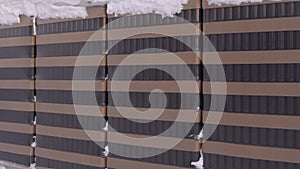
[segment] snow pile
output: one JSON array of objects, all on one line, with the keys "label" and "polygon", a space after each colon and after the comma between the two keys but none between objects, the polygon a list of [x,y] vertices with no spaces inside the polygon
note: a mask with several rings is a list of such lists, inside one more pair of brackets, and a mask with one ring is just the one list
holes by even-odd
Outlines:
[{"label": "snow pile", "polygon": [[201,150],[200,153],[200,159],[196,162],[191,162],[191,165],[196,167],[196,169],[204,169],[204,163],[203,154]]},{"label": "snow pile", "polygon": [[32,16],[38,17],[42,19],[57,18],[65,18],[82,17],[86,17],[87,15],[86,9],[83,7],[73,6],[76,4],[80,3],[80,0],[0,0],[0,24],[11,25],[15,23],[19,23],[20,21],[19,15],[24,15],[29,17]]},{"label": "snow pile", "polygon": [[[208,0],[208,4],[210,5],[213,4],[218,5],[227,4],[240,5],[242,3],[260,3],[264,1],[262,0]],[[274,1],[277,2],[282,0],[268,0],[270,1]]]},{"label": "snow pile", "polygon": [[182,9],[183,4],[187,4],[188,0],[110,0],[107,11],[108,14],[113,14],[117,15],[122,14],[135,14],[154,13],[161,14],[164,16],[172,16],[173,14],[180,13]]},{"label": "snow pile", "polygon": [[33,163],[31,164],[29,169],[36,169],[36,163]]},{"label": "snow pile", "polygon": [[[63,19],[70,18],[85,18],[87,15],[86,7],[89,6],[99,5],[103,5],[107,4],[107,13],[110,14],[120,15],[121,14],[134,14],[155,13],[160,14],[164,16],[171,16],[177,13],[181,12],[183,5],[187,3],[189,0],[0,0],[0,24],[10,25],[16,23],[20,22],[19,16],[22,15],[37,17],[41,19],[59,18]],[[239,4],[245,2],[261,2],[264,0],[208,0],[208,4],[215,4],[219,5],[226,4]],[[279,0],[269,0],[272,1],[281,1]]]},{"label": "snow pile", "polygon": [[32,16],[42,19],[59,18],[63,19],[70,18],[85,18],[87,15],[86,6],[103,5],[108,3],[108,13],[117,15],[120,14],[127,14],[156,13],[161,14],[165,16],[170,16],[181,11],[183,3],[184,5],[189,0],[0,0],[0,24],[11,25],[15,23],[20,23],[19,15],[24,15],[29,17]]},{"label": "snow pile", "polygon": [[106,145],[103,153],[105,157],[108,157],[109,153],[110,153],[108,145],[107,147]]},{"label": "snow pile", "polygon": [[108,122],[106,122],[105,127],[103,129],[104,131],[108,131],[109,130],[108,127]]}]

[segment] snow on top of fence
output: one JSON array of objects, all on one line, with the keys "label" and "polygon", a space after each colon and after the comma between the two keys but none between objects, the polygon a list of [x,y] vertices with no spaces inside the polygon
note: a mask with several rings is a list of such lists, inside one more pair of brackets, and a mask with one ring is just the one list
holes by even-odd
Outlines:
[{"label": "snow on top of fence", "polygon": [[162,14],[164,16],[171,16],[174,14],[178,13],[182,10],[182,6],[188,2],[188,0],[110,0],[109,5],[108,3],[108,8],[107,12],[110,14],[126,14],[128,13],[133,14],[154,13]]},{"label": "snow on top of fence", "polygon": [[[70,18],[85,18],[87,15],[86,7],[89,6],[99,5],[103,5],[107,4],[107,13],[116,15],[123,14],[133,14],[154,13],[161,14],[164,16],[171,16],[174,14],[178,13],[182,10],[182,6],[188,2],[188,0],[0,0],[0,24],[10,25],[21,22],[20,21],[19,15],[34,16],[42,19],[59,18],[63,19]],[[215,4],[219,5],[224,4],[239,4],[243,2],[260,2],[263,0],[208,0],[209,4]],[[278,0],[270,0],[273,1],[280,1]]]},{"label": "snow on top of fence", "polygon": [[148,13],[158,13],[166,16],[170,16],[181,11],[183,3],[184,5],[189,0],[0,0],[0,24],[10,25],[21,22],[20,21],[19,15],[34,16],[42,19],[59,18],[65,19],[68,18],[85,18],[87,15],[86,6],[103,5],[108,3],[108,14],[125,14],[129,13],[133,14]]}]

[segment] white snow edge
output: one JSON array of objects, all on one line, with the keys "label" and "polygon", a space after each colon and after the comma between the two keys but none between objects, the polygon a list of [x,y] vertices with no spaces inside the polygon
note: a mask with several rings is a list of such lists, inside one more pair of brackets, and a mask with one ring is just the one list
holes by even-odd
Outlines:
[{"label": "white snow edge", "polygon": [[[204,169],[204,158],[202,150],[202,148],[199,153],[200,153],[200,157],[198,161],[194,162],[191,162],[191,165],[196,167],[196,169]],[[203,128],[198,135],[194,137],[195,139],[201,141],[204,137],[204,135]]]},{"label": "white snow edge", "polygon": [[108,157],[109,153],[110,153],[109,148],[108,146],[105,146],[103,153],[105,157]]},{"label": "white snow edge", "polygon": [[191,162],[191,165],[196,167],[196,169],[204,169],[204,162],[203,153],[201,149],[200,153],[200,157],[198,161],[196,162]]},{"label": "white snow edge", "polygon": [[[116,15],[131,14],[141,14],[152,13],[161,14],[163,17],[168,16],[172,16],[177,13],[180,13],[182,9],[184,4],[188,3],[188,0],[0,0],[0,25],[11,25],[16,23],[20,23],[19,15],[24,15],[30,17],[36,17],[42,19],[46,19],[57,18],[61,19],[74,18],[84,18],[88,16],[86,9],[87,6],[107,5],[107,13]],[[264,1],[262,0],[207,0],[209,5],[214,4],[218,5],[227,4],[233,4],[238,5],[242,3],[256,3]],[[271,1],[282,1],[280,0],[268,0]]]},{"label": "white snow edge", "polygon": [[183,4],[187,4],[188,0],[0,0],[0,25],[11,25],[16,23],[20,23],[19,15],[24,15],[30,17],[36,17],[42,19],[46,19],[57,18],[61,19],[74,18],[84,18],[88,16],[86,8],[88,6],[104,5],[107,4],[107,13],[110,14],[120,15],[121,14],[132,14],[155,13],[160,14],[164,16],[171,16],[182,11]]}]

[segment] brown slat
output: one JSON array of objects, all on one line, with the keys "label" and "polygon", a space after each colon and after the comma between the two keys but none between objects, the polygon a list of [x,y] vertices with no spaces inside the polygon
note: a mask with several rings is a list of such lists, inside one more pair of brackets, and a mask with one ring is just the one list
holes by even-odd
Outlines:
[{"label": "brown slat", "polygon": [[[300,95],[300,83],[257,83],[235,82],[226,82],[227,88],[227,94],[223,89],[224,83],[222,82],[204,82],[203,85],[203,93],[206,94],[221,94],[236,95],[267,96],[296,96],[296,97]],[[214,91],[211,90],[211,85],[215,86],[214,87]]]},{"label": "brown slat", "polygon": [[[221,120],[219,124],[222,125],[236,126],[240,126],[245,127],[243,126],[262,128],[284,129],[291,130],[300,130],[300,123],[299,125],[300,117],[298,116],[293,116],[273,115],[260,115],[254,114],[234,113],[224,112]],[[208,112],[203,112],[203,121],[205,122],[208,116]],[[210,112],[213,113],[219,113],[217,112]]]},{"label": "brown slat", "polygon": [[[39,112],[54,113],[61,114],[65,114],[76,115],[74,105],[64,104],[60,104],[42,103],[37,103],[36,106],[36,111]],[[78,115],[95,116],[101,116],[101,114],[99,114],[99,112],[101,110],[102,116],[106,116],[106,112],[105,107],[101,107],[84,105],[77,105],[78,109],[83,111],[78,112]],[[100,110],[98,111],[96,110]]]},{"label": "brown slat", "polygon": [[[94,131],[75,129],[63,128],[55,127],[51,127],[47,126],[37,125],[36,130],[37,134],[41,135],[45,135],[55,137],[65,138],[74,139],[85,140],[89,141],[92,139],[88,136],[91,136],[93,138],[93,142],[94,141],[104,142],[106,139],[106,135],[104,132],[100,131]],[[88,132],[88,135],[87,134]]]},{"label": "brown slat", "polygon": [[[76,81],[72,80],[73,81],[52,80],[40,80],[36,81],[36,87],[37,89],[52,90],[71,90],[90,91],[94,91],[94,89],[92,89],[91,84],[93,84],[93,82],[95,82],[95,91],[105,91],[106,89],[105,85],[106,85],[105,81]],[[74,89],[72,84],[76,83],[76,85],[74,85]],[[1,84],[0,86],[1,88]]]},{"label": "brown slat", "polygon": [[5,152],[11,153],[24,155],[31,156],[33,155],[33,152],[30,146],[29,145],[27,146],[22,146],[13,144],[9,144],[3,143],[0,142],[0,151]]},{"label": "brown slat", "polygon": [[25,46],[34,45],[34,38],[33,36],[31,37],[20,37],[4,38],[0,38],[0,47],[9,47],[14,46],[12,47],[19,46]]},{"label": "brown slat", "polygon": [[[137,111],[135,108],[125,107],[117,107],[108,106],[108,116],[111,117],[123,118],[123,115],[119,112],[132,112],[130,113],[126,113],[126,118],[129,119],[134,119],[149,120],[153,120],[151,116],[136,112]],[[166,121],[172,121],[176,120],[177,116],[178,116],[179,110],[169,109],[151,109],[152,114],[158,114],[161,112],[163,112],[160,117],[155,120]],[[189,116],[182,116],[182,118],[176,121],[181,122],[192,122],[199,123],[201,120],[201,113],[195,110],[181,110],[181,113],[184,114],[189,114]],[[142,111],[143,112],[149,110],[146,108],[138,108],[138,111]]]},{"label": "brown slat", "polygon": [[189,0],[188,3],[183,5],[183,10],[192,9],[201,8],[201,1],[199,0]]},{"label": "brown slat", "polygon": [[154,163],[147,163],[136,161],[126,160],[109,157],[108,160],[108,166],[115,169],[142,169],[140,168],[147,169],[186,169],[188,168],[174,166],[162,165]]},{"label": "brown slat", "polygon": [[50,159],[56,160],[73,163],[91,166],[100,167],[105,167],[105,158],[101,157],[80,154],[65,152],[54,150],[45,149],[41,148],[36,148],[36,156],[45,158]]},{"label": "brown slat", "polygon": [[52,57],[38,58],[36,59],[37,65],[37,67],[52,67],[50,66],[56,67],[75,66],[98,66],[103,65],[105,64],[105,60],[104,56],[79,56],[81,57],[75,56],[63,56],[59,57]]},{"label": "brown slat", "polygon": [[0,89],[33,89],[34,87],[34,81],[30,80],[0,80]]},{"label": "brown slat", "polygon": [[34,104],[29,102],[21,102],[5,101],[0,101],[0,109],[9,110],[24,111],[34,111]]},{"label": "brown slat", "polygon": [[[171,137],[166,137],[154,136],[157,138],[157,142],[153,142],[152,141],[151,146],[146,145],[145,144],[146,139],[140,139],[138,138],[143,138],[152,137],[150,136],[143,135],[129,134],[112,132],[108,132],[107,136],[108,142],[113,143],[129,145],[136,146],[146,147],[164,149],[169,146],[173,143],[176,142],[180,142],[172,149],[182,151],[199,152],[200,150],[200,143],[195,140],[190,139],[186,139]],[[128,139],[120,139],[124,137],[123,135],[127,135]],[[128,138],[134,138],[135,140],[131,140]],[[142,140],[140,142],[136,140]],[[149,144],[150,145],[150,143],[148,140]]]},{"label": "brown slat", "polygon": [[33,67],[34,65],[34,59],[30,58],[21,58],[23,59],[19,58],[21,59],[0,59],[0,68],[16,68]]},{"label": "brown slat", "polygon": [[300,50],[278,50],[274,51],[269,50],[271,51],[242,51],[218,52],[217,55],[213,52],[207,52],[203,54],[204,60],[203,58],[204,63],[208,65],[211,64],[220,64],[220,63],[216,58],[216,56],[219,56],[222,63],[223,64],[267,64],[265,63],[273,64],[294,63],[300,63]]},{"label": "brown slat", "polygon": [[24,16],[25,15],[21,15],[20,18],[20,23],[12,25],[0,25],[0,29],[14,28],[18,27],[31,26],[33,25],[33,21],[32,18]]},{"label": "brown slat", "polygon": [[89,40],[89,41],[96,40],[100,41],[101,40],[105,40],[106,36],[106,32],[101,30],[101,31],[94,32],[96,31],[82,32],[73,32],[65,33],[53,34],[49,34],[41,35],[37,36],[37,44],[41,45],[42,44],[53,44],[66,43],[81,42],[85,42]]},{"label": "brown slat", "polygon": [[15,132],[20,133],[33,134],[34,132],[34,126],[32,126],[28,124],[12,123],[4,122],[0,122],[0,130],[2,131]]},{"label": "brown slat", "polygon": [[[165,92],[172,93],[199,93],[200,91],[200,82],[198,81],[148,81],[108,81],[108,90],[110,91],[112,90],[112,86],[113,84],[113,89],[114,91],[137,92],[150,92],[155,89],[159,89]],[[129,86],[129,89],[125,88]]]},{"label": "brown slat", "polygon": [[[108,65],[118,65],[122,63],[122,65],[167,65],[184,64],[182,63],[189,64],[200,64],[200,53],[198,52],[178,52],[176,53],[157,53],[153,54],[153,53],[133,54],[127,55],[110,55],[108,59]],[[131,60],[127,61],[123,59],[129,59]]]},{"label": "brown slat", "polygon": [[258,159],[262,160],[277,161],[295,163],[300,163],[299,157],[300,155],[300,150],[298,149],[273,148],[257,146],[243,145],[228,143],[216,142],[208,141],[204,143],[203,147],[203,151],[204,153],[217,154],[228,156],[238,157],[243,158]]},{"label": "brown slat", "polygon": [[38,58],[36,59],[37,65],[37,67],[56,67],[75,66],[96,66],[105,65],[105,59],[104,55],[100,56],[79,56],[81,57],[75,56],[69,56],[63,57],[65,56],[55,57],[50,57]]},{"label": "brown slat", "polygon": [[283,18],[266,19],[248,20],[232,21],[220,22],[204,23],[204,31],[206,35],[211,34],[224,34],[231,33],[252,32],[257,32],[278,31],[288,31],[299,30],[300,28],[300,17],[287,17]]}]

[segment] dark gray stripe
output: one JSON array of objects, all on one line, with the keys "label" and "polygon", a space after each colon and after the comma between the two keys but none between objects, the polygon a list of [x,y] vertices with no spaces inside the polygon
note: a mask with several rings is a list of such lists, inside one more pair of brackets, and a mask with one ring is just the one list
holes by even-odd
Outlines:
[{"label": "dark gray stripe", "polygon": [[33,119],[33,112],[27,111],[21,111],[5,110],[0,110],[0,121],[4,122],[15,123],[27,124],[31,124],[31,123]]},{"label": "dark gray stripe", "polygon": [[[226,96],[222,95],[215,95],[216,103],[220,102],[217,100],[223,100],[225,96],[226,98],[225,112],[230,112],[245,113],[256,114],[279,115],[294,115],[299,116],[300,114],[300,97],[281,97],[269,96],[241,96],[235,95],[237,96],[230,95]],[[210,110],[211,95],[204,95],[204,105],[203,110],[206,111]],[[213,111],[223,111],[222,108],[215,104],[211,109]]]},{"label": "dark gray stripe", "polygon": [[210,49],[208,48],[203,51],[216,51],[214,50],[221,51],[250,51],[273,50],[287,50],[300,49],[300,31],[281,31],[277,32],[259,32],[243,33],[225,34],[211,35],[207,35],[207,36],[211,42],[215,49]]},{"label": "dark gray stripe", "polygon": [[76,56],[83,55],[81,56],[94,55],[104,55],[105,51],[105,42],[103,41],[90,41],[86,42],[79,42],[69,43],[51,44],[37,45],[37,57],[48,57],[67,56]]},{"label": "dark gray stripe", "polygon": [[[95,104],[91,103],[95,98],[91,97],[93,96],[93,93],[95,93],[96,99],[98,103],[98,105],[105,105],[105,92],[101,92],[97,91],[98,92],[92,91],[69,91],[49,90],[37,90],[37,101],[41,103],[49,103],[68,104],[74,104],[89,105],[93,105]],[[78,100],[79,100],[79,99],[73,100],[73,96],[76,97],[80,97],[80,100],[81,101],[82,102],[78,103],[73,102]]]},{"label": "dark gray stripe", "polygon": [[32,26],[26,26],[22,27],[10,28],[0,29],[0,38],[18,37],[31,36],[33,35],[33,30]]},{"label": "dark gray stripe", "polygon": [[0,159],[5,161],[9,161],[15,163],[27,166],[29,167],[32,162],[33,157],[28,154],[28,157],[27,155],[23,155],[11,153],[5,152],[0,152]]},{"label": "dark gray stripe", "polygon": [[[199,80],[200,78],[200,69],[199,71],[200,65],[196,64],[192,64],[194,65],[151,65],[151,69],[149,69],[149,66],[136,65],[132,66],[133,65],[127,66],[109,66],[108,69],[109,80],[113,80],[111,79],[118,80],[156,80],[160,81],[169,80]],[[171,73],[176,75],[176,77],[172,77]],[[130,76],[135,75],[133,79]],[[136,71],[139,70],[143,70],[139,72]],[[119,70],[116,72],[117,68]]]},{"label": "dark gray stripe", "polygon": [[[95,93],[96,98],[98,105],[106,105],[105,92],[97,91],[98,92],[90,91],[75,91],[49,90],[38,90],[37,93],[38,102],[45,103],[73,104],[73,96],[81,98],[81,102],[74,100],[79,102],[75,104],[88,105],[93,105],[92,100],[93,102],[93,93]],[[196,102],[199,100],[199,94],[195,93],[182,93],[184,94],[176,93],[152,93],[151,96],[155,102],[152,106],[152,108],[161,108],[176,109],[183,108],[181,109],[195,110],[198,108],[200,103]],[[130,95],[130,101],[124,97],[128,94],[125,92],[108,92],[108,106],[119,106],[130,107],[132,106],[137,107],[150,108],[150,103],[149,99],[150,93],[148,92],[130,92],[129,97]],[[166,97],[167,99],[166,107],[161,99]],[[182,99],[185,102],[181,102]]]},{"label": "dark gray stripe", "polygon": [[[105,67],[102,66],[98,67],[90,66],[92,67],[87,67],[77,66],[79,67],[37,67],[37,78],[38,80],[104,80],[105,78]],[[75,68],[76,68],[76,74],[75,76],[74,73]],[[95,70],[98,70],[96,74],[96,77],[95,74]],[[74,79],[73,79],[73,75],[74,75]]]},{"label": "dark gray stripe", "polygon": [[[192,36],[188,36],[176,37],[177,39],[170,37],[149,38],[127,39],[119,41],[114,40],[108,41],[109,53],[110,55],[123,54],[131,54],[140,51],[140,53],[154,53],[161,52],[161,50],[165,50],[171,52],[179,52],[194,51],[198,51],[200,47],[199,43],[201,38],[197,35]],[[83,55],[81,56],[94,55],[104,55],[106,50],[104,41],[91,41],[87,42],[62,43],[58,44],[49,44],[37,45],[37,57],[45,57],[68,56],[76,56]],[[182,42],[178,40],[184,41]],[[182,43],[185,42],[186,44]]]},{"label": "dark gray stripe", "polygon": [[[233,126],[229,126],[219,125],[214,133],[210,138],[209,140],[213,141],[224,142],[239,144],[252,145],[259,146],[272,147],[283,148],[300,149],[300,142],[296,140],[300,140],[300,131],[298,130],[273,129],[265,128],[245,127]],[[213,125],[206,125],[209,127],[211,126],[213,130]]]},{"label": "dark gray stripe", "polygon": [[[33,77],[34,72],[34,68],[0,68],[0,80],[31,80]],[[0,61],[1,63],[1,59]]]},{"label": "dark gray stripe", "polygon": [[227,156],[212,154],[204,153],[204,167],[210,169],[298,169],[300,168],[300,164],[273,161],[269,161],[256,159],[251,159],[235,157]]},{"label": "dark gray stripe", "polygon": [[191,36],[169,37],[144,38],[133,39],[115,40],[109,40],[108,43],[109,55],[126,54],[130,54],[138,52],[139,53],[155,53],[162,52],[162,50],[164,50],[170,52],[178,52],[195,51],[199,51],[200,47],[200,44],[201,36],[197,35],[191,35]]},{"label": "dark gray stripe", "polygon": [[69,21],[59,22],[43,24],[39,24],[37,28],[37,35],[50,34],[64,33],[77,32],[96,31],[100,29],[104,26],[105,18],[99,17],[98,18],[84,19]]},{"label": "dark gray stripe", "polygon": [[0,47],[0,59],[5,59],[22,58],[32,58],[34,53],[33,52],[34,47],[33,45],[31,46],[21,46],[5,47]]},{"label": "dark gray stripe", "polygon": [[[163,135],[163,136],[168,137],[186,138],[190,138],[191,135],[196,135],[200,132],[201,128],[201,124],[195,123],[196,124],[190,123],[181,122],[165,121],[161,121],[157,120],[147,123],[145,123],[149,121],[143,120],[136,120],[140,122],[140,123],[135,122],[127,119],[126,118],[122,118],[109,117],[108,122],[112,129],[116,130],[116,132],[121,133],[136,134],[140,135],[155,136],[159,135],[166,131],[170,128],[172,127],[172,131]],[[192,129],[187,133],[183,133],[185,130],[190,128]]]},{"label": "dark gray stripe", "polygon": [[224,7],[218,8],[206,9],[205,8],[203,12],[204,18],[203,17],[204,22],[210,22],[225,21],[238,20],[259,19],[263,19],[285,17],[291,17],[300,16],[300,13],[298,9],[300,8],[300,2],[281,2],[283,3],[261,4],[256,5],[252,4],[244,6]]},{"label": "dark gray stripe", "polygon": [[33,90],[25,90],[9,89],[0,89],[0,100],[3,101],[13,101],[30,102],[33,98]]},{"label": "dark gray stripe", "polygon": [[80,140],[70,139],[54,137],[42,135],[37,134],[37,143],[38,147],[48,149],[61,151],[68,152],[83,154],[97,156],[102,156],[103,154],[103,149],[98,145],[102,145],[100,146],[104,147],[104,143],[99,142],[97,144],[91,140],[92,141]]},{"label": "dark gray stripe", "polygon": [[[84,129],[91,130],[96,130],[98,131],[103,130],[103,126],[105,126],[105,122],[103,117],[80,116],[72,115],[51,113],[37,112],[38,122],[37,120],[38,125],[51,126],[65,128],[82,129],[84,124]],[[159,121],[157,120],[149,123],[145,120],[137,120],[145,123],[137,123],[124,118],[109,117],[108,121],[111,127],[115,130],[122,133],[138,134],[151,136],[160,134],[170,128],[174,122],[170,121]],[[190,138],[190,135],[200,133],[201,125],[197,123],[194,124],[192,123],[176,122],[174,126],[177,131],[173,133],[173,130],[165,135],[165,136],[169,137]],[[179,132],[191,128],[188,134]],[[79,118],[83,123],[81,124],[78,119]]]},{"label": "dark gray stripe", "polygon": [[[48,113],[41,112],[37,112],[37,117],[38,119],[37,124],[40,125],[57,127],[66,128],[79,129],[83,129],[92,130],[100,131],[103,130],[106,121],[99,115],[99,117],[91,116],[80,116],[64,114]],[[81,126],[81,124],[78,119],[79,117],[82,123],[83,122]]]},{"label": "dark gray stripe", "polygon": [[[131,107],[150,108],[156,108],[177,109],[182,109],[195,110],[199,107],[200,103],[200,98],[199,94],[195,93],[181,93],[183,94],[177,93],[151,93],[151,98],[150,96],[150,92],[130,92],[129,95],[130,101],[129,99],[125,97],[129,94],[126,92],[108,92],[108,105],[111,106]],[[166,101],[166,105],[165,105],[163,100],[164,96],[167,100]],[[152,106],[150,103],[150,98],[152,102]]]},{"label": "dark gray stripe", "polygon": [[[219,72],[224,71],[225,73],[227,83],[228,82],[285,82],[289,83],[296,82],[300,82],[300,64],[243,64],[239,65],[205,65],[204,77],[204,81],[224,81],[222,77]],[[210,78],[207,72],[208,70],[210,73]]]},{"label": "dark gray stripe", "polygon": [[37,167],[44,167],[58,169],[106,169],[102,167],[96,167],[84,165],[72,163],[60,161],[56,160],[48,159],[37,156]]},{"label": "dark gray stripe", "polygon": [[[132,159],[126,158],[110,153],[110,157],[113,157],[121,159],[132,160],[136,161],[160,164],[173,166],[190,168],[194,168],[194,166],[191,166],[191,162],[194,161],[198,161],[200,154],[199,152],[191,152],[175,150],[168,150],[168,151],[162,154],[152,157],[146,158]],[[127,151],[129,150],[133,152],[156,152],[160,150],[161,149],[153,148],[142,147],[126,145],[119,144],[109,143],[109,147],[112,153],[113,152],[122,152]]]},{"label": "dark gray stripe", "polygon": [[13,144],[17,145],[30,146],[30,145],[32,142],[32,136],[34,135],[29,134],[19,133],[4,131],[0,131],[0,142],[4,143]]},{"label": "dark gray stripe", "polygon": [[[182,10],[180,14],[176,14],[176,16],[186,20],[187,21],[184,21],[180,20],[175,17],[174,18],[172,17],[162,18],[161,15],[155,14],[143,14],[139,15],[127,16],[123,18],[117,17],[112,18],[108,18],[108,29],[114,29],[143,27],[150,26],[168,25],[175,24],[180,24],[188,22],[195,23],[200,22],[200,18],[197,13],[199,11],[200,14],[200,9],[190,9],[188,10]],[[115,20],[119,19],[118,20],[118,21]]]}]

